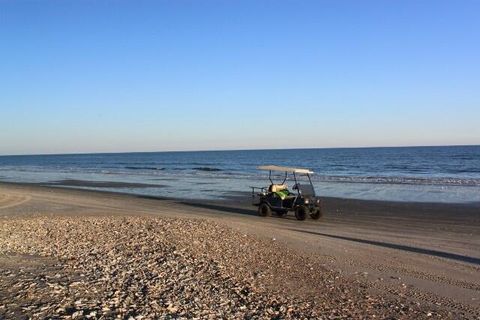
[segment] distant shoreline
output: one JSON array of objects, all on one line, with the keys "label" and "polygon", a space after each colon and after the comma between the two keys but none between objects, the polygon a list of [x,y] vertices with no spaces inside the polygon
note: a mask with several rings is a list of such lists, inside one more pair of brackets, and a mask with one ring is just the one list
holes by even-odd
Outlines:
[{"label": "distant shoreline", "polygon": [[480,144],[454,144],[452,145],[412,145],[390,146],[368,146],[348,147],[350,146],[342,147],[298,147],[254,149],[220,149],[198,150],[172,150],[150,151],[126,151],[92,152],[81,152],[55,153],[21,154],[0,154],[0,157],[10,157],[33,156],[57,156],[80,155],[111,155],[134,154],[168,153],[185,153],[208,152],[231,152],[254,151],[270,151],[293,150],[331,150],[354,149],[367,149],[408,148],[418,148],[459,147],[480,147]]}]

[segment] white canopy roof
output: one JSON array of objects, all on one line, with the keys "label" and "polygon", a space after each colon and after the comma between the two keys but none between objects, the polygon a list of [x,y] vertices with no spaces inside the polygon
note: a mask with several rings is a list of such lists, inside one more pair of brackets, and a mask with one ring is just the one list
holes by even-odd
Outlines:
[{"label": "white canopy roof", "polygon": [[297,168],[285,167],[273,165],[267,165],[263,166],[260,166],[256,168],[260,170],[275,171],[288,172],[306,174],[313,174],[314,172],[308,169]]}]

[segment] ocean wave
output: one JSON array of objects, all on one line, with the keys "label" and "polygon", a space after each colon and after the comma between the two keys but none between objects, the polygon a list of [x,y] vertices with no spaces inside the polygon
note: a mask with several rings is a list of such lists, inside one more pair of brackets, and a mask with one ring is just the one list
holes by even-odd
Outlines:
[{"label": "ocean wave", "polygon": [[154,167],[138,166],[126,166],[123,168],[131,170],[165,170],[165,168],[159,167]]},{"label": "ocean wave", "polygon": [[224,170],[218,168],[212,167],[196,167],[192,169],[198,171],[217,172],[222,171]]},{"label": "ocean wave", "polygon": [[415,185],[426,185],[449,186],[480,186],[480,179],[472,178],[456,178],[448,177],[430,178],[408,177],[401,177],[395,176],[391,177],[381,176],[317,176],[313,179],[320,182],[356,183],[379,184],[392,184]]},{"label": "ocean wave", "polygon": [[148,162],[146,161],[134,162],[128,161],[130,162],[115,162],[111,164],[118,165],[126,165],[130,166],[135,165],[144,165],[142,166],[149,165],[158,165],[158,163],[156,162]]}]

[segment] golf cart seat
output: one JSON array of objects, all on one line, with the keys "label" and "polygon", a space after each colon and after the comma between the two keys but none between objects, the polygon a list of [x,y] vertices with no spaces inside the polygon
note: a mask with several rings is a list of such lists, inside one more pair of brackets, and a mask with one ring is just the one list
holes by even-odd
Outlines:
[{"label": "golf cart seat", "polygon": [[284,190],[288,190],[288,186],[285,184],[271,184],[269,188],[269,192],[279,192]]},{"label": "golf cart seat", "polygon": [[288,185],[284,184],[271,184],[269,188],[269,192],[270,192],[280,199],[280,200],[285,201],[293,200],[295,197],[288,189]]}]

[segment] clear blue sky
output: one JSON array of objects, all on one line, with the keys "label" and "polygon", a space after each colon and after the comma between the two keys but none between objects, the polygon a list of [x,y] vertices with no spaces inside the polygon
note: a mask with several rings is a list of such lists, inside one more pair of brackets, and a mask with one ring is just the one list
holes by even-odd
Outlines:
[{"label": "clear blue sky", "polygon": [[0,1],[0,154],[183,150],[265,148],[476,144],[480,144],[480,1],[337,1],[229,1],[181,1],[12,1]]}]

